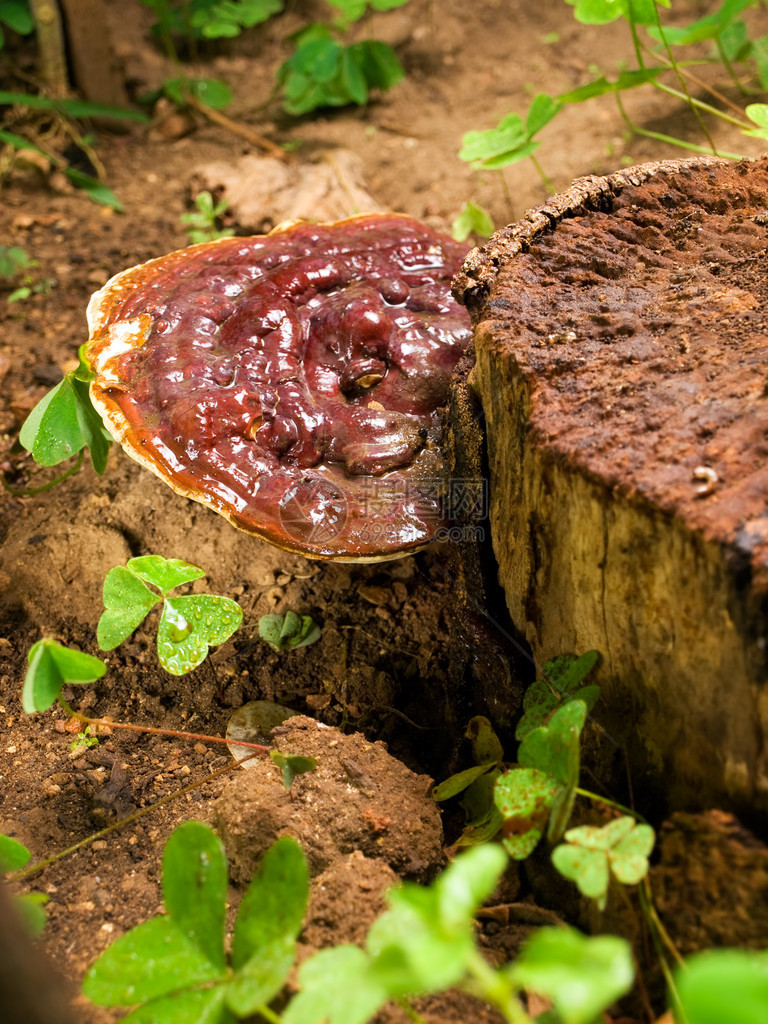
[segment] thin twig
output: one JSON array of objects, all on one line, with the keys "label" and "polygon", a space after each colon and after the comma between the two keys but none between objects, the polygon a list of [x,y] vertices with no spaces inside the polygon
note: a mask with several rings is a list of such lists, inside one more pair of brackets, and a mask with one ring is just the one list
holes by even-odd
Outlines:
[{"label": "thin twig", "polygon": [[209,120],[218,125],[243,138],[281,160],[288,163],[294,158],[278,145],[266,137],[235,121],[221,112],[201,102],[195,97],[188,94],[185,98],[186,103],[202,114]]}]

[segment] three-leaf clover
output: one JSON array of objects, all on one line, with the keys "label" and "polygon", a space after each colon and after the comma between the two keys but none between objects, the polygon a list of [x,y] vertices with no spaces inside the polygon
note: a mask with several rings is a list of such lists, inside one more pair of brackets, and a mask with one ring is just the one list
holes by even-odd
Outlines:
[{"label": "three-leaf clover", "polygon": [[565,832],[565,841],[552,852],[552,861],[561,874],[575,882],[583,895],[595,899],[601,911],[605,907],[610,876],[625,885],[637,884],[646,876],[649,868],[648,857],[654,845],[655,835],[650,825],[637,823],[631,816],[621,816],[603,827],[583,826]]},{"label": "three-leaf clover", "polygon": [[198,567],[178,559],[168,559],[153,554],[130,559],[126,565],[113,568],[106,575],[103,593],[105,609],[97,627],[97,639],[101,650],[112,650],[135,631],[152,608],[162,602],[162,611],[157,636],[158,655],[161,665],[172,674],[179,675],[189,672],[203,662],[210,647],[224,643],[240,625],[243,613],[236,601],[218,595],[200,594],[169,597],[169,592],[181,585],[203,577],[205,572]]},{"label": "three-leaf clover", "polygon": [[191,820],[178,827],[170,836],[163,854],[162,885],[166,914],[142,923],[111,945],[88,970],[83,986],[84,994],[95,1003],[106,1006],[140,1006],[123,1019],[138,1024],[153,1021],[204,1021],[208,1024],[224,1024],[260,1012],[281,991],[294,960],[296,941],[307,905],[309,885],[306,860],[300,847],[290,836],[279,839],[268,850],[241,901],[233,931],[229,961],[224,947],[227,904],[227,862],[221,842],[208,826]]}]

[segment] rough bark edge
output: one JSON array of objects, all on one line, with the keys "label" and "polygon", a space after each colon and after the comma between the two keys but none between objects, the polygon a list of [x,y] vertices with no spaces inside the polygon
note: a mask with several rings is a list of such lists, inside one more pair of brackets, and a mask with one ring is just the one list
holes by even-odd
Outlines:
[{"label": "rough bark edge", "polygon": [[615,200],[627,186],[640,186],[658,173],[675,174],[722,166],[730,161],[712,155],[692,158],[651,162],[624,169],[607,176],[591,175],[576,179],[568,189],[552,197],[542,206],[535,207],[525,213],[522,219],[495,232],[487,243],[470,251],[461,269],[453,279],[453,293],[457,300],[466,306],[475,320],[484,301],[490,293],[500,269],[522,252],[526,252],[539,233],[553,230],[561,220],[600,210],[609,212]]}]

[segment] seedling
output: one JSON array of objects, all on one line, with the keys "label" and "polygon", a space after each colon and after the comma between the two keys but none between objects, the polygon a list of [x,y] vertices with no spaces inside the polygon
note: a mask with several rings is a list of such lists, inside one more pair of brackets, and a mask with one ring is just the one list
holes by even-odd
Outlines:
[{"label": "seedling", "polygon": [[281,1017],[284,1024],[365,1024],[388,1001],[423,996],[452,987],[465,989],[495,1006],[510,1024],[533,1024],[518,996],[525,987],[553,1000],[557,1014],[548,1018],[554,1024],[591,1024],[603,1010],[631,987],[634,973],[629,945],[620,938],[587,938],[571,929],[542,929],[525,944],[518,960],[495,971],[482,957],[477,946],[474,917],[479,906],[492,893],[506,866],[506,858],[500,846],[484,845],[460,854],[429,888],[407,883],[388,892],[389,909],[370,928],[364,950],[349,945],[319,952],[299,969],[300,990]]},{"label": "seedling", "polygon": [[84,730],[80,731],[70,745],[70,750],[72,755],[76,755],[84,752],[89,749],[98,745],[99,741],[97,736],[91,734],[91,726],[86,726]]},{"label": "seedling", "polygon": [[69,715],[74,714],[60,692],[65,685],[86,685],[102,677],[106,671],[106,665],[99,659],[86,653],[72,650],[47,637],[35,643],[28,653],[28,667],[22,691],[22,705],[26,713],[44,712],[58,701]]},{"label": "seedling", "polygon": [[306,615],[300,616],[291,610],[282,615],[274,614],[263,615],[258,624],[259,636],[278,652],[284,652],[307,646],[319,640],[321,636],[321,630],[311,617]]},{"label": "seedling", "polygon": [[257,874],[243,896],[234,925],[229,957],[225,948],[227,901],[227,865],[223,847],[209,826],[191,820],[179,826],[169,838],[163,855],[162,886],[166,914],[146,921],[119,938],[89,969],[82,990],[91,1001],[103,1006],[141,1007],[123,1019],[130,1021],[191,1020],[224,1023],[259,1013],[268,1020],[278,1019],[267,1005],[282,989],[294,961],[296,941],[306,909],[309,885],[307,864],[301,848],[289,836],[278,840],[265,854]]},{"label": "seedling", "polygon": [[452,236],[457,241],[463,241],[471,235],[483,238],[489,237],[494,232],[494,226],[492,218],[486,210],[472,202],[468,201],[464,205],[459,215],[452,223]]},{"label": "seedling", "polygon": [[234,235],[234,229],[221,229],[217,228],[217,222],[229,205],[227,200],[221,200],[216,204],[210,191],[202,191],[194,198],[195,210],[182,214],[179,219],[185,225],[190,244],[194,244]]},{"label": "seedling", "polygon": [[17,284],[7,296],[7,302],[12,303],[25,300],[34,294],[44,294],[50,291],[54,283],[51,279],[37,275],[34,271],[39,267],[38,261],[30,258],[24,249],[14,246],[1,245],[0,250],[0,278],[6,278],[10,284]]},{"label": "seedling", "polygon": [[471,740],[476,765],[450,777],[433,790],[434,799],[443,801],[463,792],[462,802],[467,818],[467,826],[455,845],[462,846],[490,840],[504,827],[503,843],[511,856],[524,860],[538,843],[549,821],[549,841],[556,841],[565,829],[572,811],[579,770],[579,737],[588,713],[600,695],[599,687],[581,685],[600,659],[598,653],[593,650],[580,656],[564,655],[545,663],[541,679],[530,686],[524,698],[524,713],[517,727],[516,737],[522,741],[517,758],[519,766],[505,771],[503,750],[487,719],[480,716],[470,721],[466,736]]},{"label": "seedling", "polygon": [[[33,937],[39,935],[46,923],[46,914],[44,907],[50,898],[45,894],[37,892],[15,894],[14,901],[18,912]],[[4,874],[15,871],[25,866],[31,858],[31,853],[27,847],[12,837],[0,834],[0,873]]]},{"label": "seedling", "polygon": [[[567,105],[586,102],[600,96],[612,94],[629,132],[693,151],[719,154],[702,115],[716,116],[751,136],[768,139],[768,112],[763,104],[749,104],[744,110],[699,78],[691,67],[702,62],[698,48],[694,60],[677,60],[674,50],[710,42],[713,49],[709,62],[721,64],[729,78],[743,94],[749,91],[749,78],[755,74],[762,89],[768,88],[768,36],[750,40],[748,27],[741,16],[747,9],[759,6],[758,0],[725,0],[718,10],[683,26],[663,24],[662,9],[671,5],[653,0],[566,0],[574,9],[574,18],[586,25],[603,25],[624,17],[631,33],[636,67],[621,70],[613,77],[607,77],[596,67],[590,68],[595,76],[589,83],[555,97],[544,93],[535,96],[525,116],[510,112],[494,128],[466,133],[458,157],[486,169],[500,169],[530,157],[547,188],[553,189],[535,154],[541,143],[538,135]],[[635,125],[627,114],[622,97],[628,90],[649,85],[687,106],[698,121],[703,145]],[[736,158],[739,154],[719,152],[721,156]],[[747,71],[746,77],[737,70],[736,65]]]},{"label": "seedling", "polygon": [[162,666],[173,675],[187,674],[203,662],[210,647],[224,643],[240,625],[243,613],[236,601],[218,595],[200,594],[169,597],[170,592],[181,585],[203,577],[206,573],[198,567],[178,559],[168,559],[153,554],[130,559],[126,566],[111,568],[105,579],[103,594],[105,608],[97,628],[97,642],[104,652],[114,649],[134,632],[153,608],[162,602],[162,610],[157,635],[158,656]]},{"label": "seedling", "polygon": [[649,869],[648,858],[655,841],[654,831],[649,825],[637,823],[631,816],[621,816],[603,827],[585,826],[568,830],[565,834],[565,842],[553,850],[552,861],[563,876],[575,882],[582,894],[595,900],[599,909],[605,909],[610,875],[624,885],[638,884],[646,877]]},{"label": "seedling", "polygon": [[329,0],[333,7],[341,11],[341,16],[331,23],[313,23],[295,35],[296,51],[278,70],[278,84],[283,91],[285,111],[297,116],[325,106],[366,105],[371,89],[387,90],[403,79],[404,71],[393,49],[387,44],[374,40],[366,40],[346,46],[339,37],[351,23],[359,20],[369,8],[376,10],[388,10],[405,4],[408,0]]},{"label": "seedling", "polygon": [[269,754],[270,758],[282,771],[282,780],[286,793],[290,790],[294,780],[297,776],[315,770],[317,766],[316,758],[306,756],[285,754],[277,750],[270,750]]},{"label": "seedling", "polygon": [[200,40],[238,37],[243,30],[264,22],[283,9],[283,0],[192,0],[188,3],[171,0],[142,0],[143,4],[151,9],[157,18],[153,31],[170,57],[178,62],[178,56],[174,39],[180,37],[185,39],[190,50],[194,55],[196,42]]}]

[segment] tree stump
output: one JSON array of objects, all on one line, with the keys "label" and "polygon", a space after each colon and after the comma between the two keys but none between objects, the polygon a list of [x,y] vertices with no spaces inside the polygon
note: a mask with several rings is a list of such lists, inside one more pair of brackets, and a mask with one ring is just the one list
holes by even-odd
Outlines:
[{"label": "tree stump", "polygon": [[657,785],[674,808],[724,805],[736,810],[768,810],[768,158],[734,164],[711,157],[644,165],[603,178],[587,177],[470,253],[453,287],[473,315],[477,359],[473,379],[484,414],[490,477],[492,542],[511,620],[526,635],[538,664],[559,653],[597,648],[603,657],[598,680],[604,691],[594,714],[604,728],[604,753],[623,748],[633,780]]}]

